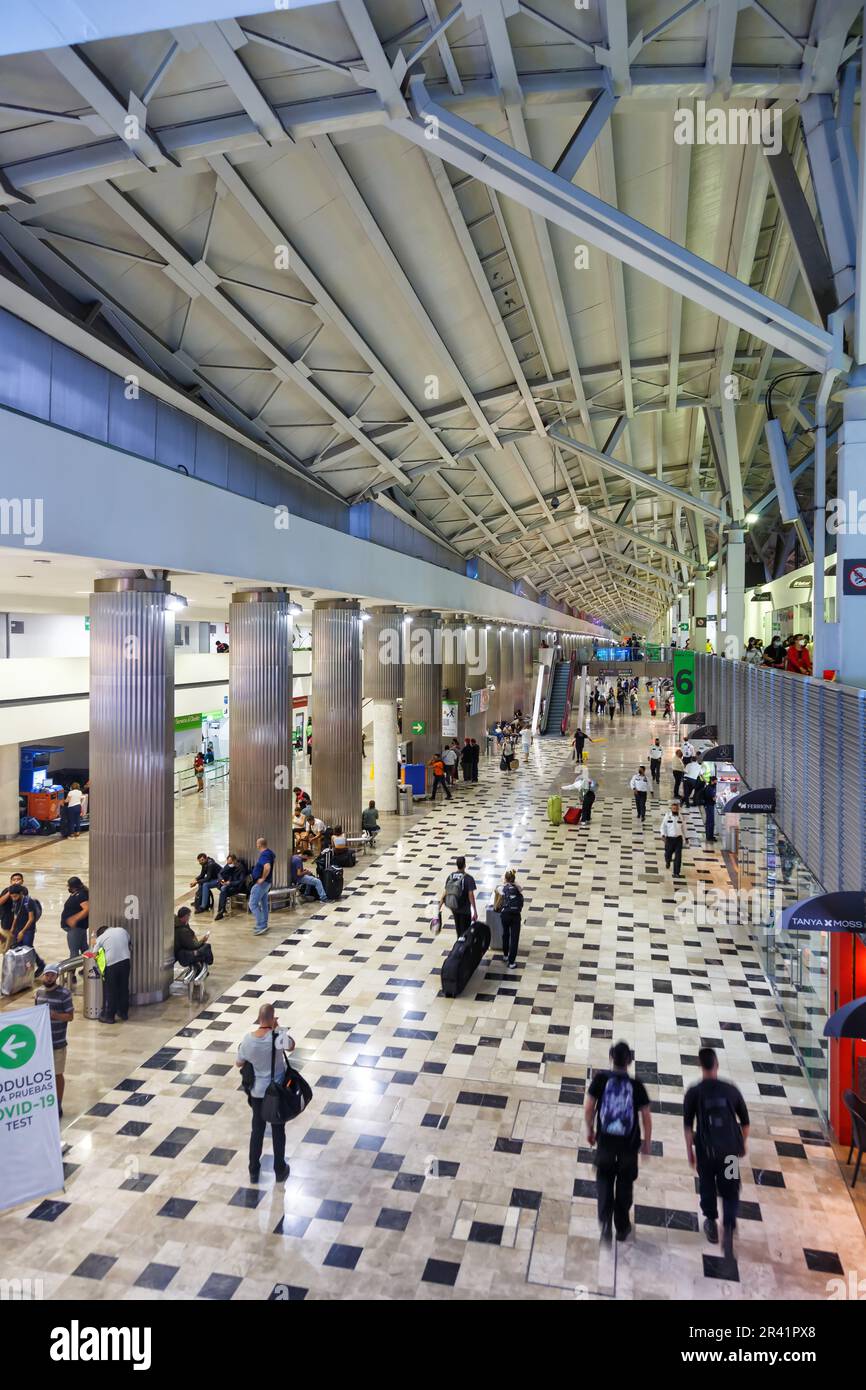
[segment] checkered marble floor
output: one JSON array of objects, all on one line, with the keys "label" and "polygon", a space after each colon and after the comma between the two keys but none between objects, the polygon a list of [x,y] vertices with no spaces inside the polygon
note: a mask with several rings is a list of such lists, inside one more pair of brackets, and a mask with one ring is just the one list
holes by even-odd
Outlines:
[{"label": "checkered marble floor", "polygon": [[[741,929],[679,925],[656,831],[665,801],[652,798],[645,829],[637,825],[626,782],[657,732],[670,753],[674,733],[660,721],[627,717],[603,728],[589,753],[599,792],[590,828],[550,827],[544,814],[547,794],[572,778],[564,741],[539,740],[517,774],[499,774],[497,759],[482,760],[482,781],[416,818],[397,845],[349,872],[342,900],[274,915],[263,958],[66,1130],[66,1193],[0,1217],[3,1274],[42,1279],[45,1296],[64,1299],[542,1298],[824,1298],[829,1277],[866,1268],[866,1240],[754,949]],[[694,1178],[685,1161],[681,1119],[682,1088],[697,1077],[697,1050],[703,1042],[719,1049],[723,1070],[745,1093],[753,1121],[735,1263],[727,1264],[701,1234]],[[631,1041],[654,1111],[653,1154],[641,1161],[632,1238],[622,1246],[599,1248],[592,1167],[581,1107],[589,1069],[605,1065],[610,1042],[621,1037]],[[275,1187],[268,1140],[260,1185],[250,1185],[247,1169],[249,1114],[232,1061],[261,1001],[272,1000],[297,1041],[297,1061],[315,1090],[313,1106],[286,1131],[291,1178]],[[507,864],[515,865],[527,902],[516,970],[488,956],[460,999],[442,997],[437,972],[454,934],[430,935],[431,906],[454,856],[461,851],[477,879],[482,908]],[[689,883],[728,884],[718,846],[702,847],[698,812],[693,812],[684,869]]]}]

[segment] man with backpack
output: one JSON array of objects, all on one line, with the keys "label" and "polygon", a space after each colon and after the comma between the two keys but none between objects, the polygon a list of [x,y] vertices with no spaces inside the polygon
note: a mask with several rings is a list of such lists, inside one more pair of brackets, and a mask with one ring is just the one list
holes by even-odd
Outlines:
[{"label": "man with backpack", "polygon": [[[594,1074],[587,1090],[584,1111],[589,1147],[597,1146],[596,1160],[598,1213],[602,1240],[609,1243],[614,1225],[618,1241],[624,1241],[631,1232],[630,1214],[634,1186],[638,1173],[638,1153],[650,1154],[652,1123],[649,1098],[642,1082],[627,1073],[634,1056],[628,1044],[622,1040],[610,1048],[611,1069]],[[641,1120],[644,1128],[641,1141]]]},{"label": "man with backpack", "polygon": [[35,978],[40,978],[44,971],[45,965],[35,948],[36,926],[42,915],[42,907],[40,902],[30,896],[24,883],[12,883],[8,889],[9,899],[12,906],[8,945],[9,949],[24,947],[33,948],[36,963]]},{"label": "man with backpack", "polygon": [[740,1164],[746,1153],[749,1130],[749,1114],[742,1094],[734,1084],[718,1079],[718,1056],[712,1048],[704,1047],[697,1053],[703,1079],[688,1089],[684,1098],[683,1115],[688,1162],[697,1172],[704,1232],[710,1244],[718,1244],[718,1196],[722,1199],[723,1219],[723,1252],[726,1259],[734,1259],[733,1244],[740,1194]]},{"label": "man with backpack", "polygon": [[477,886],[473,877],[466,872],[466,861],[464,855],[456,858],[456,870],[448,875],[440,901],[440,908],[443,904],[452,912],[456,936],[462,936],[470,925],[477,920],[477,915],[475,894]]},{"label": "man with backpack", "polygon": [[523,894],[516,882],[515,870],[510,868],[505,872],[503,884],[498,891],[500,917],[502,922],[503,952],[503,960],[507,962],[508,968],[515,968],[521,923],[521,915],[524,904]]}]

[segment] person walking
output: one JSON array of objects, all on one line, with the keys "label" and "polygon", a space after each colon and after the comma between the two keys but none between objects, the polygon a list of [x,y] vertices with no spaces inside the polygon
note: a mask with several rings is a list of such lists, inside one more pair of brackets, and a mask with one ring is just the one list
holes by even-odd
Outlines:
[{"label": "person walking", "polygon": [[35,960],[35,969],[34,978],[39,979],[44,972],[45,964],[35,947],[36,928],[42,912],[41,903],[30,895],[26,886],[22,883],[12,882],[7,891],[12,905],[9,932],[7,939],[7,949],[22,947],[33,948]]},{"label": "person walking", "polygon": [[431,801],[435,802],[437,791],[441,788],[444,792],[446,799],[451,800],[451,795],[446,778],[446,766],[442,753],[438,753],[427,763],[433,774],[433,780],[431,794]]},{"label": "person walking", "polygon": [[466,861],[464,856],[457,856],[456,861],[456,870],[448,875],[439,901],[440,909],[444,904],[451,912],[453,917],[455,932],[458,937],[464,934],[468,927],[477,920],[476,897],[477,885],[473,877],[466,872]]},{"label": "person walking", "polygon": [[587,733],[578,727],[575,732],[572,740],[573,752],[573,756],[578,765],[581,765],[583,761],[583,753],[586,742],[594,742]]},{"label": "person walking", "polygon": [[656,738],[649,751],[649,764],[652,781],[658,786],[660,783],[660,776],[663,754],[659,739]]},{"label": "person walking", "polygon": [[203,755],[200,750],[195,756],[194,761],[193,768],[197,783],[197,791],[201,794],[204,790],[205,761]]},{"label": "person walking", "polygon": [[527,722],[524,726],[521,732],[521,744],[524,763],[528,760],[531,747],[532,737],[531,726]]},{"label": "person walking", "polygon": [[637,696],[635,691],[633,688],[629,694],[629,698],[631,713],[633,717],[637,717],[639,710],[639,706]]},{"label": "person walking", "polygon": [[98,1021],[105,1024],[114,1024],[117,1017],[124,1021],[128,1021],[129,1001],[129,986],[131,962],[130,938],[125,928],[118,926],[103,926],[98,929],[91,949],[95,952],[103,949],[105,957],[105,968],[103,978],[103,1011],[98,1017]]},{"label": "person walking", "polygon": [[525,903],[522,891],[516,882],[516,873],[512,867],[505,871],[503,883],[499,891],[500,904],[499,909],[502,923],[503,939],[503,960],[507,962],[509,968],[515,968],[521,925],[521,914]]},{"label": "person walking", "polygon": [[633,1060],[632,1048],[621,1040],[610,1048],[610,1069],[597,1072],[588,1086],[584,1110],[588,1145],[597,1149],[596,1158],[598,1215],[602,1240],[609,1243],[612,1234],[611,1227],[615,1226],[617,1241],[624,1241],[631,1232],[630,1212],[633,1198],[633,1187],[638,1175],[638,1154],[650,1155],[652,1119],[648,1094],[643,1082],[629,1075],[628,1069]]},{"label": "person walking", "polygon": [[[266,1003],[259,1008],[256,1027],[242,1039],[237,1051],[236,1064],[242,1071],[242,1079],[251,1081],[249,1086],[245,1085],[252,1114],[248,1161],[250,1181],[258,1183],[266,1123],[262,1117],[262,1103],[272,1079],[282,1085],[286,1072],[284,1053],[294,1051],[295,1041],[280,1028],[274,1004]],[[290,1170],[285,1161],[285,1123],[271,1123],[274,1174],[276,1182],[282,1183],[290,1176]]]},{"label": "person walking", "polygon": [[683,806],[688,808],[693,800],[696,806],[702,770],[702,764],[693,756],[685,765],[683,783]]},{"label": "person walking", "polygon": [[48,1007],[50,1023],[59,1118],[63,1117],[62,1103],[64,1092],[64,1076],[67,1053],[67,1028],[74,1016],[74,1006],[71,991],[59,981],[60,966],[56,963],[47,963],[43,972],[41,985],[35,995],[35,1004]]},{"label": "person walking", "polygon": [[252,885],[248,898],[248,911],[254,914],[255,920],[254,934],[263,934],[268,931],[269,903],[269,894],[272,883],[276,855],[269,847],[266,839],[259,837],[256,841],[256,846],[259,852],[258,857],[252,871]]},{"label": "person walking", "polygon": [[657,706],[657,702],[654,694],[650,694],[648,702],[649,713],[652,718],[656,718]]},{"label": "person walking", "polygon": [[682,750],[676,748],[672,761],[673,795],[675,799],[679,798],[684,772],[685,765],[683,761]]},{"label": "person walking", "polygon": [[673,802],[670,810],[662,820],[659,832],[663,839],[664,843],[665,867],[669,869],[673,863],[673,877],[677,878],[684,877],[681,872],[682,856],[685,837],[685,826],[680,813],[680,807],[678,802]]},{"label": "person walking", "polygon": [[443,750],[442,755],[442,760],[444,764],[447,782],[452,785],[456,783],[457,779],[457,768],[459,755],[457,745],[452,743]]},{"label": "person walking", "polygon": [[471,743],[472,762],[471,767],[471,780],[474,784],[478,782],[478,774],[480,754],[480,747],[476,739],[472,738]]},{"label": "person walking", "polygon": [[612,722],[614,718],[616,710],[616,701],[613,692],[611,691],[608,696],[607,703],[607,709],[609,720]]},{"label": "person walking", "polygon": [[647,778],[645,765],[640,765],[638,772],[630,779],[630,787],[633,793],[637,817],[642,824],[645,820],[647,796],[649,791],[649,782]]},{"label": "person walking", "polygon": [[703,788],[703,802],[705,810],[706,843],[714,843],[716,839],[715,834],[715,818],[717,787],[717,779],[715,775],[711,775]]},{"label": "person walking", "polygon": [[702,1078],[688,1089],[684,1097],[683,1114],[686,1150],[689,1164],[697,1173],[704,1233],[712,1245],[718,1244],[718,1197],[722,1200],[723,1222],[723,1254],[728,1261],[734,1258],[733,1244],[740,1198],[740,1172],[742,1159],[746,1156],[750,1124],[748,1110],[742,1094],[736,1086],[719,1078],[717,1053],[711,1047],[703,1047],[697,1052]]}]

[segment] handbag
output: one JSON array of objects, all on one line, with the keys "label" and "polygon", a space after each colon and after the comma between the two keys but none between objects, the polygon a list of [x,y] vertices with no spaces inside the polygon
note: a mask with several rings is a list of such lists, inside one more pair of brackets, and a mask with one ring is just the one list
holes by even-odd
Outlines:
[{"label": "handbag", "polygon": [[434,937],[440,933],[442,928],[442,920],[441,911],[432,917],[430,925],[431,932]]},{"label": "handbag", "polygon": [[285,1051],[283,1055],[286,1069],[285,1079],[280,1083],[274,1079],[276,1047],[276,1038],[272,1032],[272,1048],[270,1081],[262,1101],[261,1115],[265,1123],[276,1124],[284,1124],[298,1115],[305,1109],[312,1099],[313,1094],[312,1089],[300,1073],[289,1064]]}]

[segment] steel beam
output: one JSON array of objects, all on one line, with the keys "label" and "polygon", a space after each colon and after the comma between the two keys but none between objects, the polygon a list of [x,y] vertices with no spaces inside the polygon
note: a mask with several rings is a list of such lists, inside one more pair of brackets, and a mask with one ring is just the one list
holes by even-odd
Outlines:
[{"label": "steel beam", "polygon": [[581,165],[592,148],[600,132],[609,120],[619,99],[610,89],[604,89],[595,96],[577,129],[554,165],[553,172],[567,181],[572,182]]},{"label": "steel beam", "polygon": [[610,472],[617,473],[639,487],[669,498],[688,508],[701,512],[717,522],[725,519],[725,513],[720,509],[675,487],[620,461],[554,429],[549,429],[548,434],[564,447],[579,453],[584,453]]},{"label": "steel beam", "polygon": [[791,238],[791,243],[814,307],[822,322],[826,325],[830,315],[838,306],[832,271],[828,257],[810,210],[790,153],[783,145],[778,154],[766,148],[764,153],[770,177]]},{"label": "steel beam", "polygon": [[150,168],[155,169],[165,166],[169,161],[160,144],[145,130],[143,117],[139,116],[139,133],[136,139],[127,134],[130,114],[138,114],[124,106],[87,59],[73,47],[48,49],[45,56],[62,76],[90,105],[103,123],[102,130],[113,131],[124,143],[134,158],[140,160]]},{"label": "steel beam", "polygon": [[[389,122],[391,128],[518,201],[541,216],[561,226],[708,309],[819,371],[828,364],[845,365],[832,335],[597,198],[574,187],[523,154],[464,121],[433,101],[419,76],[410,81],[414,118]],[[431,140],[424,116],[434,118],[436,137]]]},{"label": "steel beam", "polygon": [[837,303],[843,304],[854,294],[854,267],[856,262],[855,210],[850,203],[837,133],[833,97],[827,94],[810,96],[801,106],[801,115],[813,185],[835,283]]},{"label": "steel beam", "polygon": [[264,139],[270,144],[291,141],[291,137],[238,56],[236,51],[249,42],[235,19],[192,26],[189,30],[175,31],[175,36],[182,45],[187,38],[192,38],[207,54]]}]

